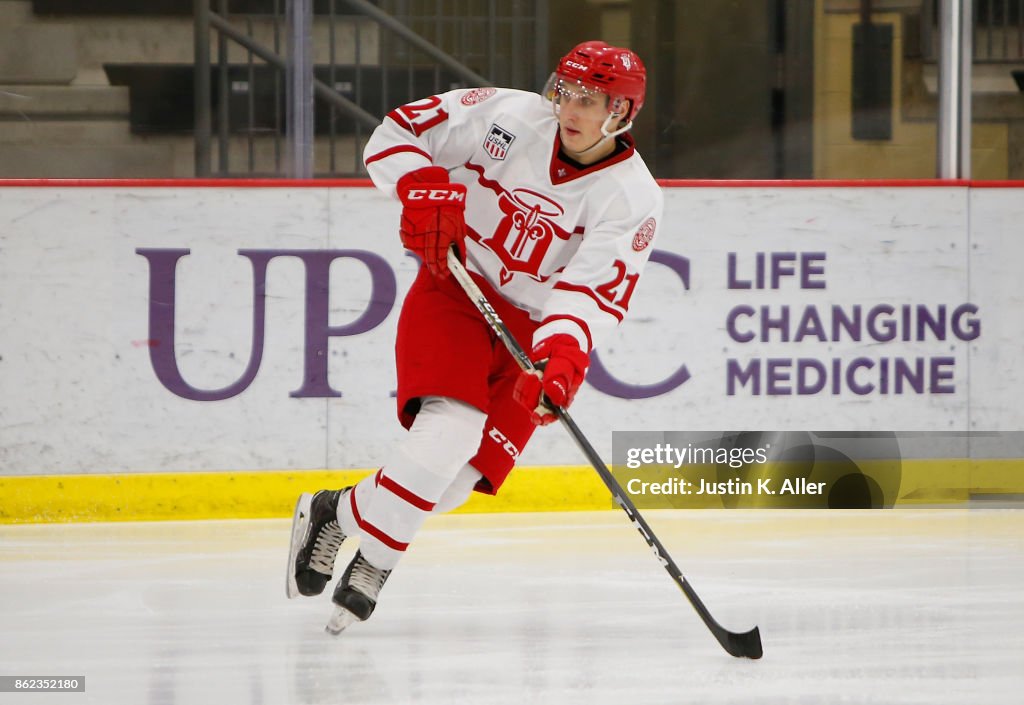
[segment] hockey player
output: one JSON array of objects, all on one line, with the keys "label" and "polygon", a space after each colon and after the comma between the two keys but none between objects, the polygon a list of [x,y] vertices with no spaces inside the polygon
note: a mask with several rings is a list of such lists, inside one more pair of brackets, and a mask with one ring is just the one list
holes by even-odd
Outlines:
[{"label": "hockey player", "polygon": [[[591,40],[572,49],[559,63],[539,99],[535,93],[495,88],[459,89],[394,109],[369,139],[363,156],[374,185],[403,204],[399,233],[405,247],[421,257],[423,265],[402,306],[397,335],[398,417],[408,433],[377,473],[351,487],[302,495],[296,507],[288,569],[288,596],[320,594],[333,576],[338,548],[347,537],[361,536],[360,546],[333,593],[335,609],[326,629],[334,633],[371,616],[383,585],[428,515],[453,510],[475,491],[496,494],[535,429],[556,419],[549,403],[568,408],[585,377],[590,350],[625,317],[662,214],[662,194],[627,134],[644,101],[646,72],[633,51]],[[531,357],[544,372],[523,374],[448,271],[446,253],[452,246],[515,336],[532,350]]]}]

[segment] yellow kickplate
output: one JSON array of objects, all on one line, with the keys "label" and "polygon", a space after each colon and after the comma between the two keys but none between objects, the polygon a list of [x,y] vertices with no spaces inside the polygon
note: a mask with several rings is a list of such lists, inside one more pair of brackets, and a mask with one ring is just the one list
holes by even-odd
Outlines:
[{"label": "yellow kickplate", "polygon": [[[152,473],[92,475],[0,476],[0,524],[90,521],[128,521],[290,517],[299,493],[352,485],[374,470]],[[517,467],[496,497],[475,493],[457,513],[575,511],[603,510],[614,508],[609,493],[594,470],[588,466]],[[1024,496],[1024,459],[961,460],[903,460],[897,505],[947,504],[968,501],[972,496]]]},{"label": "yellow kickplate", "polygon": [[[373,471],[372,470],[160,473],[99,475],[0,476],[0,523],[173,520],[290,517],[298,494],[325,488],[338,488],[353,484]],[[477,493],[458,511],[467,513],[584,510],[606,509],[612,507],[609,494],[594,471],[588,467],[536,467],[516,469],[498,495],[493,497]]]}]

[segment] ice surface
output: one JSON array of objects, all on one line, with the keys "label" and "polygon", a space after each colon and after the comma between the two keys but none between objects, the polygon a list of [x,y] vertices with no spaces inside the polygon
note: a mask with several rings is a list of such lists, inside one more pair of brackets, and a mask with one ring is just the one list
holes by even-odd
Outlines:
[{"label": "ice surface", "polygon": [[[1024,692],[1024,510],[964,508],[863,511],[649,511],[645,516],[718,621],[734,631],[760,626],[766,655],[757,663],[725,655],[621,512],[448,516],[431,519],[386,586],[374,617],[334,638],[324,633],[331,588],[318,598],[285,599],[284,578],[289,520],[0,526],[0,675],[77,675],[86,677],[86,693],[0,695],[0,703],[200,704],[567,703],[833,704],[842,703],[955,705],[1021,703]],[[345,544],[336,572],[339,576],[354,548]]]}]

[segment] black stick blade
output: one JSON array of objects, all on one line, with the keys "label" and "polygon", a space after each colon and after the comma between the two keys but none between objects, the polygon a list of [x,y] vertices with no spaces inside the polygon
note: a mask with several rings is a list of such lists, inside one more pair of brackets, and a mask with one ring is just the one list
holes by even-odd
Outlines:
[{"label": "black stick blade", "polygon": [[758,626],[751,630],[744,633],[736,633],[723,630],[722,635],[716,634],[720,643],[730,655],[740,658],[761,659],[763,652]]}]

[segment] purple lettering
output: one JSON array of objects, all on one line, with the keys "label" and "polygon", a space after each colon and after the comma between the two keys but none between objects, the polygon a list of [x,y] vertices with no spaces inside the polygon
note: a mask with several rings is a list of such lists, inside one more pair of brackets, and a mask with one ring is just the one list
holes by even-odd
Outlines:
[{"label": "purple lettering", "polygon": [[846,372],[846,386],[857,395],[867,395],[875,388],[870,384],[860,384],[856,378],[856,374],[859,368],[871,369],[874,365],[873,361],[868,358],[858,357],[851,362]]},{"label": "purple lettering", "polygon": [[780,307],[780,314],[779,318],[772,318],[770,314],[770,306],[761,306],[761,342],[770,342],[770,331],[777,328],[780,332],[780,342],[789,342],[789,305],[784,305]]},{"label": "purple lettering", "polygon": [[[188,384],[182,377],[175,355],[175,315],[176,269],[178,261],[190,253],[189,249],[140,249],[135,251],[148,260],[150,269],[149,338],[158,343],[149,347],[152,366],[159,382],[175,395],[195,401],[218,401],[236,396],[249,387],[258,372],[262,358],[265,335],[265,301],[267,264],[276,256],[300,257],[306,268],[306,313],[304,373],[302,386],[290,395],[294,397],[333,397],[342,396],[328,384],[327,344],[330,337],[355,335],[373,329],[388,316],[395,303],[397,287],[393,271],[384,259],[371,252],[352,250],[240,250],[238,254],[250,260],[253,270],[253,333],[248,364],[240,378],[228,386],[213,390],[199,389]],[[330,263],[339,258],[353,258],[365,264],[371,273],[371,289],[368,308],[354,322],[341,326],[328,325],[328,287]]]},{"label": "purple lettering", "polygon": [[[357,335],[371,330],[382,323],[392,310],[397,298],[397,283],[392,269],[382,257],[372,252],[355,250],[279,250],[274,252],[274,256],[293,256],[302,259],[306,270],[306,294],[304,366],[303,383],[299,389],[291,392],[290,396],[298,398],[314,398],[341,397],[341,393],[333,389],[328,383],[328,344],[330,338]],[[367,267],[372,277],[368,308],[354,321],[341,326],[329,325],[329,270],[333,261],[341,258],[351,258],[359,261]],[[260,252],[241,250],[242,255]]]},{"label": "purple lettering", "polygon": [[861,329],[861,306],[859,304],[852,306],[852,317],[847,316],[846,311],[840,306],[832,306],[832,341],[837,342],[841,341],[841,330],[845,330],[851,341],[859,342],[862,336]]},{"label": "purple lettering", "polygon": [[892,341],[896,336],[896,326],[895,321],[888,317],[896,311],[890,304],[879,304],[870,309],[867,316],[867,325],[868,331],[872,339],[879,342],[885,342]]},{"label": "purple lettering", "polygon": [[751,393],[754,395],[760,395],[760,359],[755,359],[750,361],[746,369],[743,369],[738,361],[730,358],[727,362],[727,368],[726,372],[727,380],[727,394],[733,397],[736,393],[736,383],[738,382],[740,387],[746,386],[749,381],[751,384]]},{"label": "purple lettering", "polygon": [[811,337],[824,342],[828,340],[821,320],[816,307],[809,305],[804,310],[804,312],[798,324],[794,338],[794,342],[800,342],[806,337]]},{"label": "purple lettering", "polygon": [[740,333],[736,327],[736,322],[738,318],[742,316],[749,317],[755,315],[755,308],[745,305],[740,305],[733,308],[729,313],[727,317],[727,330],[731,338],[737,342],[744,343],[749,342],[755,338],[755,334],[749,331]]},{"label": "purple lettering", "polygon": [[728,253],[727,258],[727,288],[732,289],[751,289],[751,282],[748,280],[742,280],[738,279],[736,274],[737,262],[737,257],[736,253]]},{"label": "purple lettering", "polygon": [[248,364],[241,377],[234,383],[217,390],[202,390],[191,386],[183,379],[175,357],[175,328],[176,268],[179,260],[190,253],[190,249],[152,249],[140,248],[135,252],[148,260],[150,271],[149,304],[149,339],[156,343],[149,346],[151,363],[158,380],[171,392],[186,399],[197,401],[217,401],[233,397],[248,388],[259,370],[263,352],[266,273],[267,265],[272,256],[249,256],[253,271],[253,333]]},{"label": "purple lettering", "polygon": [[979,319],[973,317],[978,311],[978,307],[973,304],[967,303],[959,305],[954,311],[951,322],[953,330],[958,339],[965,341],[973,340],[980,336],[981,323]]},{"label": "purple lettering", "polygon": [[894,366],[893,375],[895,379],[894,390],[895,395],[903,393],[904,382],[908,382],[910,386],[916,393],[921,394],[924,392],[924,369],[922,357],[914,359],[914,369],[911,369],[907,360],[902,358],[894,358]]},{"label": "purple lettering", "polygon": [[[827,372],[825,366],[816,359],[806,358],[797,359],[797,395],[813,395],[822,391],[826,385],[827,377]],[[817,380],[813,382],[808,381],[811,371],[817,375]]]},{"label": "purple lettering", "polygon": [[788,359],[767,359],[767,386],[766,393],[773,396],[788,395],[792,393],[789,383],[790,379],[789,369],[792,364],[792,360]]},{"label": "purple lettering", "polygon": [[[930,359],[929,363],[930,367],[930,375],[931,379],[930,392],[934,394],[951,394],[955,392],[955,386],[952,382],[954,373],[953,368],[955,361],[953,357],[936,357]],[[947,380],[949,384],[944,384]]]},{"label": "purple lettering", "polygon": [[[919,306],[916,333],[916,340],[923,342],[926,338],[925,328],[930,329],[936,340],[944,341],[946,338],[946,327],[945,323],[946,313],[946,308],[944,304],[937,307],[937,316],[933,317],[927,306]],[[905,336],[903,340],[908,340]]]},{"label": "purple lettering", "polygon": [[791,252],[771,253],[771,288],[776,289],[780,288],[780,280],[784,277],[792,276],[796,273],[792,263],[796,261],[796,254]]},{"label": "purple lettering", "polygon": [[817,275],[824,275],[824,263],[826,259],[826,252],[805,252],[801,254],[801,275],[800,284],[802,289],[826,289],[826,284],[824,278],[819,280],[811,278]]}]

